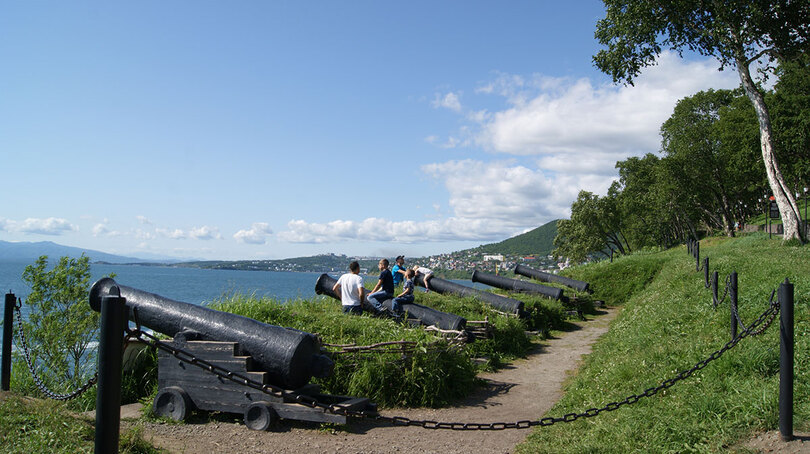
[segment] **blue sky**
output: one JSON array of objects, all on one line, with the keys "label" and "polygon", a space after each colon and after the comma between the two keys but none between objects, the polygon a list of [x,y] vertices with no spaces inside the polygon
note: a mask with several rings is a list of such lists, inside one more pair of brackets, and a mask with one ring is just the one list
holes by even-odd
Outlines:
[{"label": "blue sky", "polygon": [[605,15],[601,2],[357,1],[239,1],[50,2],[0,3],[0,149],[4,188],[0,193],[0,239],[8,241],[49,241],[124,255],[219,259],[257,259],[295,257],[330,252],[352,255],[430,255],[501,240],[569,214],[570,205],[581,189],[603,194],[616,175],[615,161],[659,150],[659,125],[670,115],[677,100],[703,89],[737,87],[738,77],[731,71],[719,72],[715,61],[664,54],[656,67],[646,70],[633,87],[617,86],[592,66],[591,57],[600,48],[592,36],[596,21]]}]

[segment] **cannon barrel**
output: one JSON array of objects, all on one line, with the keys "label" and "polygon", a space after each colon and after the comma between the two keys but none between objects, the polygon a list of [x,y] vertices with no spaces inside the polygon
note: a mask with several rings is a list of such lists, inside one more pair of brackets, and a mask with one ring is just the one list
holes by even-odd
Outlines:
[{"label": "cannon barrel", "polygon": [[[420,323],[427,326],[434,325],[441,329],[463,331],[466,326],[466,319],[455,314],[442,312],[432,308],[414,303],[404,303],[402,306],[404,311],[408,314],[408,319],[419,319]],[[326,274],[322,274],[318,279],[316,283],[315,290],[317,294],[324,294],[336,299],[340,300],[339,296],[332,291],[332,289],[337,280]],[[392,299],[383,301],[383,306],[390,311],[392,310]],[[364,301],[364,305],[371,305]]]},{"label": "cannon barrel", "polygon": [[[473,297],[485,302],[495,308],[504,312],[511,313],[522,314],[524,304],[522,301],[469,287],[438,278],[434,276],[429,281],[430,288],[442,294],[453,294],[464,297]],[[423,275],[419,274],[414,278],[414,282],[418,285],[424,287]]]},{"label": "cannon barrel", "polygon": [[589,283],[572,279],[557,275],[540,271],[520,264],[515,267],[514,273],[520,275],[536,279],[545,282],[553,282],[561,284],[579,291],[588,292],[589,290]]},{"label": "cannon barrel", "polygon": [[271,383],[291,389],[299,388],[308,383],[311,377],[328,377],[335,364],[328,356],[321,354],[319,341],[314,335],[302,331],[266,324],[250,318],[169,299],[159,295],[117,284],[113,279],[104,278],[94,283],[90,291],[90,307],[99,312],[102,297],[107,295],[113,286],[117,286],[125,299],[130,319],[136,315],[138,323],[153,330],[170,336],[189,331],[193,332],[204,340],[235,342],[266,372]]},{"label": "cannon barrel", "polygon": [[475,270],[471,278],[472,282],[477,282],[510,291],[539,294],[559,301],[563,296],[563,290],[559,288],[546,286],[529,282],[504,277]]}]

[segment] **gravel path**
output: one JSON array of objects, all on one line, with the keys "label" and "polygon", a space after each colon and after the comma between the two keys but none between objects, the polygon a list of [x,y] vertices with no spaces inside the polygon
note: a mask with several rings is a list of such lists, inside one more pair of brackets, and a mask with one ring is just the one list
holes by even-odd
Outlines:
[{"label": "gravel path", "polygon": [[[465,453],[476,452],[509,453],[529,434],[530,428],[496,431],[470,431],[428,430],[416,427],[386,426],[367,421],[355,421],[345,430],[326,430],[307,423],[283,421],[273,432],[259,432],[248,430],[241,422],[219,422],[179,424],[141,423],[145,438],[173,453],[288,453],[311,452],[334,453]],[[591,345],[606,331],[618,312],[615,307],[600,310],[600,315],[588,321],[577,323],[579,329],[564,333],[559,337],[542,342],[527,357],[496,373],[481,374],[488,384],[456,407],[437,409],[392,409],[381,411],[385,415],[449,422],[512,422],[541,418],[561,396],[563,383],[577,368],[583,356],[591,352]]]}]

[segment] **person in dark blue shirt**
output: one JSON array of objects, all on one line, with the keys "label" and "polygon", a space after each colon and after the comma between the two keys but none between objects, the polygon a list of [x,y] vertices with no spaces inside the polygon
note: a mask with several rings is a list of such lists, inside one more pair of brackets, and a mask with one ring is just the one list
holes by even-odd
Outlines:
[{"label": "person in dark blue shirt", "polygon": [[386,300],[393,298],[394,288],[394,279],[391,272],[388,268],[390,262],[386,259],[381,259],[378,264],[380,274],[378,282],[373,289],[368,297],[369,303],[376,309],[378,313],[386,311],[382,303]]}]

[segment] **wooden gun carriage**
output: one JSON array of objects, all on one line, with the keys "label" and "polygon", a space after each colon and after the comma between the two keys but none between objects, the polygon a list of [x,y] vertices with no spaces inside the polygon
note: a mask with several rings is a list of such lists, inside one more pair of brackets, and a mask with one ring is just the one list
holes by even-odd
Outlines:
[{"label": "wooden gun carriage", "polygon": [[[158,356],[158,393],[153,402],[153,408],[156,414],[178,420],[184,420],[192,410],[215,411],[243,414],[245,425],[252,430],[268,430],[279,418],[324,423],[348,424],[349,417],[298,404],[291,398],[277,397],[219,376],[199,367],[180,360],[170,353],[160,350]],[[215,365],[247,377],[260,384],[268,384],[268,374],[256,368],[251,357],[242,352],[238,343],[214,341],[183,340],[175,338],[173,346]],[[305,395],[327,404],[334,404],[347,410],[376,411],[376,406],[367,399],[325,394],[320,393],[320,385],[308,384],[289,392]]]},{"label": "wooden gun carriage", "polygon": [[[316,336],[302,331],[265,324],[249,318],[173,300],[151,293],[117,284],[109,277],[95,282],[90,291],[90,306],[99,311],[101,298],[115,285],[126,302],[129,318],[151,329],[173,337],[173,347],[197,358],[234,373],[243,375],[260,384],[272,384],[276,388],[288,390],[290,395],[305,395],[325,404],[336,405],[347,410],[377,411],[370,399],[322,394],[318,385],[308,383],[311,377],[328,377],[331,373],[335,363],[321,351],[320,342]],[[182,421],[194,410],[242,413],[247,427],[256,430],[267,430],[277,418],[346,424],[348,417],[286,400],[220,376],[160,350],[158,356],[158,393],[153,403],[154,413]]]}]

